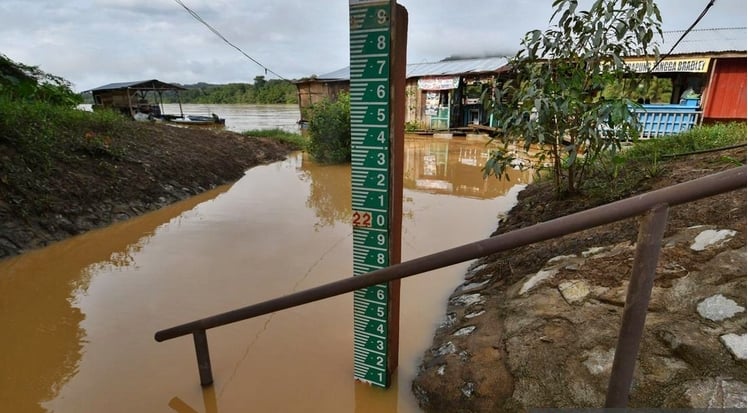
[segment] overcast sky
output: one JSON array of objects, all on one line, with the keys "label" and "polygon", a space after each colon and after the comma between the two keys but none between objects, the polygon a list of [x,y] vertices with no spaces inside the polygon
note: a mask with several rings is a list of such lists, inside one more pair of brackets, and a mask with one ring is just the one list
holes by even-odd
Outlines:
[{"label": "overcast sky", "polygon": [[[71,81],[78,92],[109,83],[156,78],[167,82],[187,84],[201,81],[211,83],[252,82],[256,75],[264,75],[264,70],[229,46],[195,20],[173,0],[0,0],[0,53],[22,63],[38,66],[43,70]],[[348,65],[348,0],[182,0],[227,38],[259,62],[286,78],[294,79],[330,72]],[[436,61],[453,54],[515,53],[523,34],[529,30],[546,28],[552,12],[551,0],[399,0],[409,11],[408,63]],[[664,30],[684,30],[698,15],[709,0],[659,0]],[[746,27],[746,0],[717,0],[698,28]]]}]

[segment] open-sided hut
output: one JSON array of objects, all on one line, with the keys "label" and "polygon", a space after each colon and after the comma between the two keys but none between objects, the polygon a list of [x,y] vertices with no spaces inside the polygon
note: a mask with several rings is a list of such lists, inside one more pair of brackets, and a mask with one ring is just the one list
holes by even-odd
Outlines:
[{"label": "open-sided hut", "polygon": [[159,117],[163,112],[163,93],[168,92],[176,92],[187,89],[182,87],[160,81],[155,79],[147,80],[127,82],[113,83],[98,87],[91,90],[94,102],[93,109],[105,108],[119,111],[126,115],[134,117],[139,113]]}]

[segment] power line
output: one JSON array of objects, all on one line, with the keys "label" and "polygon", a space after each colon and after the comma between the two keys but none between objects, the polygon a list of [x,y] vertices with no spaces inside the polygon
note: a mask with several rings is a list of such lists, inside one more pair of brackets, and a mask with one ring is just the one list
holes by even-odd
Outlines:
[{"label": "power line", "polygon": [[180,0],[174,0],[177,4],[184,8],[191,16],[204,25],[212,32],[230,46],[238,51],[250,60],[265,70],[265,74],[270,73],[281,79],[285,81],[289,82],[291,81],[287,79],[265,66],[261,63],[247,54],[240,48],[231,42],[225,37],[216,29],[208,23],[198,14],[187,6]]},{"label": "power line", "polygon": [[665,55],[660,55],[660,58],[656,61],[654,65],[648,72],[651,72],[666,58],[670,56],[675,49],[679,44],[702,19],[706,15],[708,11],[714,4],[716,0],[709,0],[708,4],[697,18],[685,31]]}]

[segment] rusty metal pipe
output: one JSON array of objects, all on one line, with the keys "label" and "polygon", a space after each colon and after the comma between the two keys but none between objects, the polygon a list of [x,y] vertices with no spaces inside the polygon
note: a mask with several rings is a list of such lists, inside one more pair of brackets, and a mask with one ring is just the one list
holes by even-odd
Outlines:
[{"label": "rusty metal pipe", "polygon": [[641,221],[631,278],[629,284],[610,378],[606,398],[605,408],[623,408],[627,406],[636,363],[643,334],[656,269],[660,254],[661,247],[667,221],[668,211],[667,205],[662,204],[652,209]]},{"label": "rusty metal pipe", "polygon": [[524,228],[422,257],[355,277],[350,277],[303,291],[158,331],[155,335],[155,340],[160,342],[185,335],[285,309],[320,300],[375,285],[445,267],[491,254],[569,234],[642,214],[660,204],[676,205],[746,187],[746,167],[743,166],[605,205]]},{"label": "rusty metal pipe", "polygon": [[207,386],[213,383],[212,371],[209,353],[206,330],[197,330],[192,332],[193,336],[198,367],[201,385],[203,386]]}]

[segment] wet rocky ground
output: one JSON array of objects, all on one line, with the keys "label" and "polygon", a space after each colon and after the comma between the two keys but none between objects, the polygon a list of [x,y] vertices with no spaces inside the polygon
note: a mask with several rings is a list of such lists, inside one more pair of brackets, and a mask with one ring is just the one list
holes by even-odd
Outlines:
[{"label": "wet rocky ground", "polygon": [[[450,297],[444,321],[436,333],[431,347],[424,354],[418,375],[412,389],[425,411],[450,412],[526,411],[534,407],[603,407],[637,239],[638,219],[630,219],[478,260],[472,264],[464,282]],[[630,407],[746,407],[746,193],[744,189],[671,208],[630,397]],[[535,183],[520,194],[518,204],[500,223],[496,234],[592,207],[581,198],[574,202],[553,200],[552,190]],[[736,166],[724,158],[745,160],[745,148],[730,152],[688,157],[669,163],[663,173],[641,186],[645,189],[661,188]]]}]

